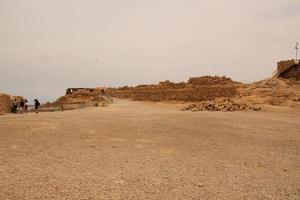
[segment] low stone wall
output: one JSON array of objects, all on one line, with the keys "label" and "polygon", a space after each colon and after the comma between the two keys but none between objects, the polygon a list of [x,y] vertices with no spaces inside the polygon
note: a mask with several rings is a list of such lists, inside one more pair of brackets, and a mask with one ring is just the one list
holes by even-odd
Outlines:
[{"label": "low stone wall", "polygon": [[240,83],[232,80],[230,79],[232,78],[228,78],[224,76],[220,77],[216,76],[204,76],[200,77],[195,77],[189,78],[188,83],[190,85],[200,86],[203,85],[222,85],[233,84]]},{"label": "low stone wall", "polygon": [[166,101],[174,100],[181,101],[200,101],[212,99],[219,97],[231,97],[237,95],[237,90],[235,86],[201,86],[194,88],[172,89],[164,88],[139,88],[117,89],[110,89],[105,92],[114,97],[121,98],[128,98],[136,100]]},{"label": "low stone wall", "polygon": [[95,101],[98,95],[108,94],[113,97],[122,98],[128,98],[136,100],[166,101],[200,101],[214,99],[220,97],[231,97],[237,95],[237,87],[240,83],[233,81],[229,78],[225,77],[211,76],[204,76],[200,77],[189,78],[188,82],[184,82],[176,83],[168,81],[159,82],[159,84],[145,85],[139,85],[135,87],[130,87],[126,86],[117,88],[70,88],[66,90],[66,95],[61,97],[57,99],[56,103],[63,104],[67,103],[84,102]]},{"label": "low stone wall", "polygon": [[66,95],[69,95],[74,93],[75,92],[82,91],[86,91],[93,92],[97,89],[93,88],[67,88],[66,91]]}]

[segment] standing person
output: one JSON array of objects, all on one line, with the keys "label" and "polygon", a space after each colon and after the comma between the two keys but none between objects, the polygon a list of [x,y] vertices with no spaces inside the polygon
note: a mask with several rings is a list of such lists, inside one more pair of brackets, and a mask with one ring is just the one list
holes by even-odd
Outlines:
[{"label": "standing person", "polygon": [[61,111],[64,111],[64,105],[62,104],[59,106],[61,107]]},{"label": "standing person", "polygon": [[27,113],[28,109],[28,103],[27,105],[28,101],[26,98],[24,102],[25,102],[24,108],[24,112]]},{"label": "standing person", "polygon": [[40,105],[40,102],[36,99],[34,100],[35,108],[36,113],[38,113],[38,109]]},{"label": "standing person", "polygon": [[15,113],[17,113],[18,104],[18,100],[16,99],[14,99],[13,106],[13,113],[17,114]]},{"label": "standing person", "polygon": [[22,114],[24,113],[25,101],[23,99],[20,101],[19,108],[19,113]]}]

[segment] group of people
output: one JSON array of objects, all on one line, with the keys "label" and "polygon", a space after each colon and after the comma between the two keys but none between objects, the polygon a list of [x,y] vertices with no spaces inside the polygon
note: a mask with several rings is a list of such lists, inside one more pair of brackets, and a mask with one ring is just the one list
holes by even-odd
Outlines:
[{"label": "group of people", "polygon": [[[28,100],[26,99],[22,99],[19,101],[18,99],[14,99],[12,108],[12,112],[16,114],[18,113],[21,114],[27,113],[28,109]],[[38,113],[39,105],[40,107],[40,102],[36,99],[34,101],[35,112]]]}]

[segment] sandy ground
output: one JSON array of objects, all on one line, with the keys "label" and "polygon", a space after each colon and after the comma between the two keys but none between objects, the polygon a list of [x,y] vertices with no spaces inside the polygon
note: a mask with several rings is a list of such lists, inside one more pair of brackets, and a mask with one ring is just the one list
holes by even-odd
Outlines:
[{"label": "sandy ground", "polygon": [[117,100],[115,104],[106,108],[89,108],[64,112],[32,113],[24,115],[10,115],[0,116],[0,199],[155,199],[278,199],[300,199],[300,109],[280,108],[257,112],[234,112],[230,113],[214,112],[182,112],[178,105]]}]

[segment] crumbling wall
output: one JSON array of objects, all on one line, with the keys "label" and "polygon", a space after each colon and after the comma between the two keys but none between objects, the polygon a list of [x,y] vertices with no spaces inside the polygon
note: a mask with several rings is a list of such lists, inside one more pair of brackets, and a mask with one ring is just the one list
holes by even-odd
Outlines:
[{"label": "crumbling wall", "polygon": [[119,98],[130,98],[136,100],[141,100],[164,101],[168,101],[172,100],[183,101],[200,101],[212,99],[219,97],[231,97],[235,95],[237,91],[235,86],[201,86],[196,88],[172,89],[164,88],[166,89],[160,88],[145,88],[141,89],[137,88],[129,88],[128,90],[110,89],[108,92],[111,96]]},{"label": "crumbling wall", "polygon": [[56,105],[75,104],[95,105],[101,103],[105,102],[106,104],[112,103],[112,99],[109,96],[105,95],[105,88],[101,88],[99,87],[97,88],[68,88],[66,91],[66,95],[63,96],[57,99],[54,103]]},{"label": "crumbling wall", "polygon": [[11,100],[11,96],[3,93],[0,93],[0,113],[7,113],[11,111],[11,106],[12,102]]},{"label": "crumbling wall", "polygon": [[289,68],[285,71],[280,74],[280,77],[285,78],[291,79],[300,80],[300,65],[298,64],[299,65],[294,65]]},{"label": "crumbling wall", "polygon": [[277,63],[277,70],[278,74],[280,74],[288,69],[292,66],[296,64],[295,61],[296,60],[283,60],[285,61],[281,61]]},{"label": "crumbling wall", "polygon": [[69,95],[75,92],[82,91],[86,91],[93,92],[97,89],[93,88],[67,88],[66,91],[66,95]]},{"label": "crumbling wall", "polygon": [[212,99],[219,97],[231,97],[237,94],[236,84],[239,84],[231,80],[230,78],[213,76],[206,76],[202,77],[190,78],[186,84],[185,82],[175,83],[169,81],[161,82],[157,85],[141,85],[134,87],[128,87],[128,86],[117,88],[111,88],[106,91],[109,95],[119,98],[129,98],[137,100],[167,101],[171,100],[184,101],[200,101]]},{"label": "crumbling wall", "polygon": [[190,78],[189,77],[188,84],[193,85],[199,86],[200,85],[228,85],[240,83],[232,80],[231,79],[224,76],[220,77],[216,76],[203,76],[201,77],[194,77]]},{"label": "crumbling wall", "polygon": [[66,95],[61,97],[56,100],[56,103],[61,104],[79,103],[83,103],[93,101],[96,95],[95,89],[76,88],[77,89],[73,90],[74,88],[70,88],[66,90]]}]

